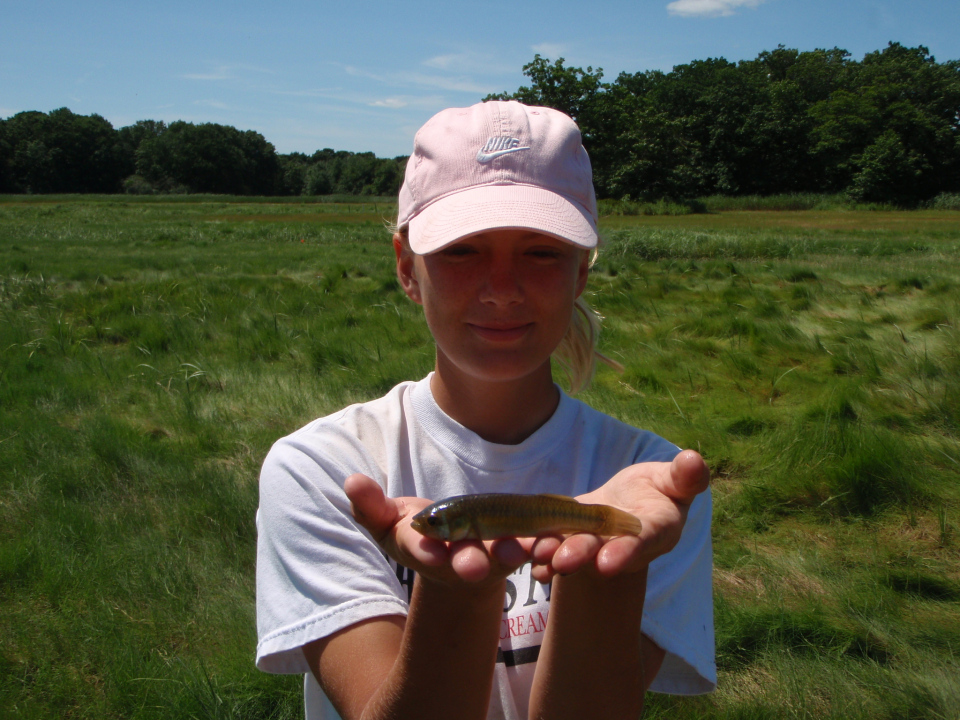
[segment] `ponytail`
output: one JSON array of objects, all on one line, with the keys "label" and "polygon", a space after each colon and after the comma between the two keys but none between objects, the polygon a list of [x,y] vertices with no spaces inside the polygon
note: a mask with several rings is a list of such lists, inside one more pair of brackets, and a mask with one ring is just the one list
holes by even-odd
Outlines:
[{"label": "ponytail", "polygon": [[582,296],[575,301],[570,324],[566,333],[552,355],[567,377],[572,395],[589,386],[594,374],[597,360],[601,361],[620,372],[624,369],[622,365],[598,352],[596,348],[602,317],[592,309]]}]

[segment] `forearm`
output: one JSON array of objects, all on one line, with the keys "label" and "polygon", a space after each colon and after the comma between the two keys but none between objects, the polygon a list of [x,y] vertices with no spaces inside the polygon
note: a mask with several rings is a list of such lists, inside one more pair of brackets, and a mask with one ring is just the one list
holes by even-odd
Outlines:
[{"label": "forearm", "polygon": [[554,578],[549,619],[532,688],[529,717],[538,720],[580,719],[589,717],[637,719],[642,711],[645,690],[649,682],[645,681],[641,647],[641,620],[646,589],[646,570],[603,579],[593,568],[584,568],[570,576]]},{"label": "forearm", "polygon": [[364,720],[423,717],[441,710],[445,713],[454,712],[459,719],[486,718],[492,684],[503,605],[505,583],[454,588],[418,577],[414,589],[399,652],[395,663],[367,704],[362,714]]}]

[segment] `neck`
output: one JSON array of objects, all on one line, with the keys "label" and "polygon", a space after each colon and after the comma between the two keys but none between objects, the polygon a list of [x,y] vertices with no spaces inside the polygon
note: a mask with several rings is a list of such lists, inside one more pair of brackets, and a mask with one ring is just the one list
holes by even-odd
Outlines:
[{"label": "neck", "polygon": [[439,358],[431,384],[431,389],[438,406],[449,416],[487,441],[499,444],[519,444],[549,420],[559,404],[560,394],[553,382],[549,360],[530,376],[515,380],[488,382],[465,378],[457,368]]}]

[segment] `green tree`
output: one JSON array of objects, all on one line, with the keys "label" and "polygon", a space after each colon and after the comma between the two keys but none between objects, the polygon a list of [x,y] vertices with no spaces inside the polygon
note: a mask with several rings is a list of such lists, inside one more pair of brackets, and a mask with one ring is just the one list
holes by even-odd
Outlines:
[{"label": "green tree", "polygon": [[280,166],[274,147],[255,131],[240,131],[233,127],[210,123],[197,125],[181,121],[172,123],[159,136],[143,138],[137,152],[137,171],[156,186],[168,189],[180,185],[193,192],[244,195],[268,195],[276,192],[280,182]]},{"label": "green tree", "polygon": [[[786,69],[786,78],[797,86],[804,100],[810,104],[828,99],[833,92],[847,82],[852,68],[856,65],[850,61],[850,52],[836,47],[831,49],[818,49],[797,54],[796,61]],[[761,59],[765,53],[760,54]]]},{"label": "green tree", "polygon": [[375,170],[371,187],[372,195],[395,195],[399,193],[400,184],[402,183],[402,173],[406,158],[392,159],[380,159]]},{"label": "green tree", "polygon": [[959,189],[960,151],[957,140],[960,129],[960,65],[955,62],[939,64],[925,47],[907,48],[891,42],[886,49],[866,55],[862,63],[849,65],[840,85],[831,95],[811,107],[810,112],[816,123],[814,154],[823,164],[830,189],[849,188],[853,196],[878,200],[880,188],[886,188],[885,199],[894,202],[912,202],[931,197],[939,192]]},{"label": "green tree", "polygon": [[849,194],[856,200],[867,202],[891,202],[903,205],[913,204],[919,199],[920,191],[919,182],[923,174],[930,167],[922,156],[907,149],[893,130],[888,130],[853,160],[853,164],[858,168],[848,189]]},{"label": "green tree", "polygon": [[122,127],[117,131],[119,143],[123,158],[123,177],[127,178],[136,172],[137,162],[137,152],[142,142],[146,139],[158,138],[166,129],[166,125],[163,121],[141,120],[129,126]]},{"label": "green tree", "polygon": [[281,177],[280,186],[280,195],[298,195],[305,194],[306,173],[309,168],[309,158],[303,153],[297,152],[278,156]]},{"label": "green tree", "polygon": [[7,137],[7,124],[5,120],[0,119],[0,194],[5,193],[11,193],[15,192],[12,175],[13,147]]},{"label": "green tree", "polygon": [[309,167],[306,172],[304,182],[302,194],[310,196],[316,196],[332,194],[334,191],[334,183],[330,175],[330,170],[329,165],[318,163]]},{"label": "green tree", "polygon": [[606,93],[608,86],[602,82],[603,74],[602,68],[565,66],[562,56],[552,63],[537,53],[531,62],[523,66],[523,74],[531,80],[530,85],[521,86],[516,92],[488,95],[484,100],[517,100],[529,105],[550,107],[564,112],[576,121],[581,131],[584,145],[590,155],[598,192],[604,192],[613,168],[607,164],[613,138],[619,129],[614,125],[620,114],[607,102]]},{"label": "green tree", "polygon": [[23,192],[34,194],[61,192],[67,192],[71,189],[60,178],[61,152],[58,147],[50,148],[41,140],[29,140],[18,144],[14,152],[12,166],[19,185]]},{"label": "green tree", "polygon": [[19,113],[5,121],[8,163],[7,184],[17,192],[110,193],[119,191],[123,171],[122,152],[112,125],[99,115],[84,116],[75,114],[65,107],[46,114],[33,111]]},{"label": "green tree", "polygon": [[353,154],[347,151],[335,151],[329,147],[315,152],[310,158],[310,166],[306,174],[304,194],[309,195],[326,195],[340,192],[339,183],[345,160]]},{"label": "green tree", "polygon": [[396,195],[399,191],[406,160],[405,156],[392,159],[377,158],[372,152],[354,153],[326,148],[315,153],[310,159],[310,165],[305,174],[303,194],[310,195],[340,194],[359,195]]},{"label": "green tree", "polygon": [[738,71],[750,77],[758,91],[746,117],[740,140],[745,148],[737,172],[740,191],[746,193],[767,194],[808,191],[822,190],[822,171],[811,155],[813,119],[808,112],[812,102],[822,98],[821,93],[829,94],[831,74],[822,72],[825,61],[847,56],[844,50],[801,52],[780,45],[776,50],[761,52],[755,60],[738,62]]},{"label": "green tree", "polygon": [[523,70],[532,82],[513,93],[488,97],[552,106],[570,114],[580,125],[594,169],[594,177],[599,197],[681,197],[717,193],[724,194],[847,191],[855,197],[914,203],[944,191],[960,191],[960,62],[937,63],[925,47],[907,48],[892,42],[886,49],[866,55],[862,62],[852,61],[848,52],[838,48],[801,52],[781,46],[736,64],[719,57],[693,61],[666,72],[623,73],[611,84],[602,83],[602,72],[564,66],[562,58],[552,63],[537,55]]},{"label": "green tree", "polygon": [[362,195],[372,194],[373,179],[377,163],[376,158],[372,152],[352,153],[345,156],[335,191],[342,194]]},{"label": "green tree", "polygon": [[586,141],[591,135],[595,111],[594,104],[603,87],[602,78],[604,73],[600,67],[595,70],[589,66],[585,71],[580,67],[566,67],[562,56],[552,63],[537,53],[533,61],[523,66],[523,74],[532,80],[530,86],[522,86],[513,94],[502,93],[488,96],[484,100],[507,100],[514,99],[529,105],[549,107],[562,111],[571,117],[578,123]]}]

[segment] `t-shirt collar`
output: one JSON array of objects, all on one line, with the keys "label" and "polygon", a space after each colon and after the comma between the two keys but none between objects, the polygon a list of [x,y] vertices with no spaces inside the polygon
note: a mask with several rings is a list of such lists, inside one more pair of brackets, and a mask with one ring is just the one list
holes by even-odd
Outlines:
[{"label": "t-shirt collar", "polygon": [[568,437],[577,415],[579,403],[571,398],[557,385],[561,400],[553,415],[538,429],[521,443],[512,445],[498,444],[487,441],[446,414],[436,402],[431,389],[432,372],[416,384],[411,395],[411,402],[418,421],[423,428],[435,441],[455,454],[463,461],[475,467],[490,471],[501,471],[516,470],[538,461],[550,453]]}]

